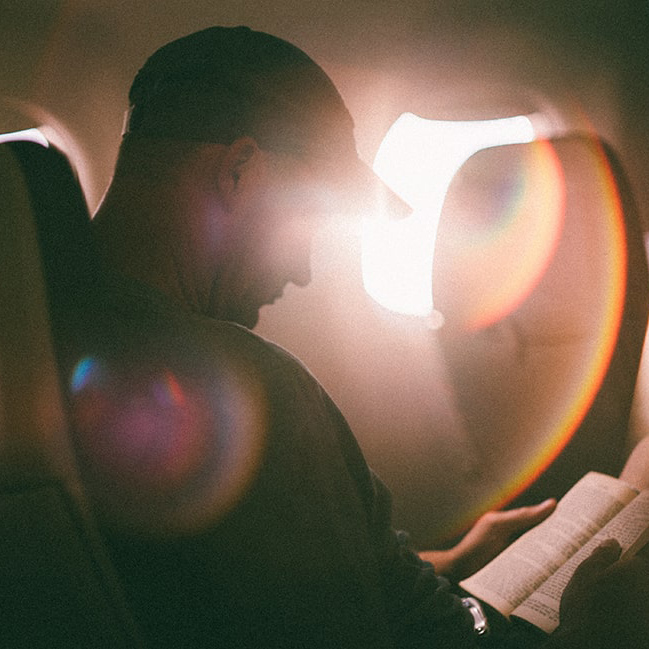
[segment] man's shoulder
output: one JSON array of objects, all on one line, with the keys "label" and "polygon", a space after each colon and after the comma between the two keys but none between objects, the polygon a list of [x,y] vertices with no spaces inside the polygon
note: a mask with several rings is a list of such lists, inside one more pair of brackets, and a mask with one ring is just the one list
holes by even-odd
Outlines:
[{"label": "man's shoulder", "polygon": [[106,293],[102,296],[95,324],[100,329],[100,337],[114,348],[116,343],[125,353],[146,358],[153,357],[186,367],[188,371],[211,372],[216,364],[225,362],[247,366],[250,372],[265,378],[265,382],[284,381],[291,377],[305,383],[316,382],[302,362],[285,349],[244,326],[198,313],[175,301],[151,287],[121,276],[112,276],[106,286]]},{"label": "man's shoulder", "polygon": [[211,339],[213,344],[226,353],[231,352],[240,358],[249,360],[259,366],[263,366],[270,370],[284,372],[289,371],[294,374],[317,382],[303,362],[282,346],[265,338],[259,334],[236,323],[203,317],[203,324]]}]

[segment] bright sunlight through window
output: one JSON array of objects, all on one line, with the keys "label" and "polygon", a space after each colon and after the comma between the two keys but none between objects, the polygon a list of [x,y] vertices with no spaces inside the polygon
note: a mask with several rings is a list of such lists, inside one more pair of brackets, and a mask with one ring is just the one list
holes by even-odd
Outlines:
[{"label": "bright sunlight through window", "polygon": [[23,140],[32,141],[42,145],[43,146],[48,147],[49,145],[48,141],[39,129],[33,128],[4,134],[0,133],[0,143],[5,142]]},{"label": "bright sunlight through window", "polygon": [[405,201],[413,208],[413,215],[399,221],[367,219],[363,223],[362,268],[365,289],[374,300],[386,308],[399,313],[429,319],[430,327],[440,326],[442,318],[434,309],[432,290],[432,273],[436,231],[443,203],[452,178],[468,158],[481,149],[499,145],[530,142],[535,138],[531,120],[524,116],[471,122],[427,120],[408,112],[399,117],[389,130],[377,152],[373,167],[375,172]]}]

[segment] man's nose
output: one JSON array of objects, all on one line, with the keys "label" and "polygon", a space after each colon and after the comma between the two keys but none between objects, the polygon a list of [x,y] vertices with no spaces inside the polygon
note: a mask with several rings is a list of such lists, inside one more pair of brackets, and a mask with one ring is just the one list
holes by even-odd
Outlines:
[{"label": "man's nose", "polygon": [[293,273],[290,281],[294,284],[299,287],[305,287],[310,283],[311,279],[311,267],[310,258],[306,258],[308,259],[298,268],[297,267],[294,273]]}]

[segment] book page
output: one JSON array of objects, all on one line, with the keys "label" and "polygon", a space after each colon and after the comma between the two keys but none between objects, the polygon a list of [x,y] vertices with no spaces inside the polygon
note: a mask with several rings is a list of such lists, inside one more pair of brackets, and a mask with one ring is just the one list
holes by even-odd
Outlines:
[{"label": "book page", "polygon": [[553,514],[543,522],[522,536],[482,569],[460,583],[461,587],[506,615],[510,614],[553,573],[586,543],[618,512],[635,497],[636,491],[613,477],[591,471],[583,478],[562,498]]},{"label": "book page", "polygon": [[562,593],[580,563],[591,554],[600,543],[609,538],[614,538],[621,544],[623,556],[631,556],[645,545],[649,538],[649,491],[643,491],[581,549],[576,553],[554,574],[549,578],[519,607],[513,613],[549,633],[559,625],[559,609]]}]

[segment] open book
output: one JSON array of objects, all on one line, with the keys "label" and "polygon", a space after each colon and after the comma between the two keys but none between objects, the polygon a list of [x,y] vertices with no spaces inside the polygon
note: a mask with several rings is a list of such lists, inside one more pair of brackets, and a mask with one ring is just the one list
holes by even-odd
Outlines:
[{"label": "open book", "polygon": [[558,626],[560,600],[564,589],[578,565],[605,539],[614,538],[622,545],[623,556],[631,556],[649,542],[649,490],[638,492],[619,479],[592,471],[583,478],[562,498],[553,514],[540,524],[522,536],[482,569],[460,583],[461,587],[505,615],[520,617],[550,634]]}]

